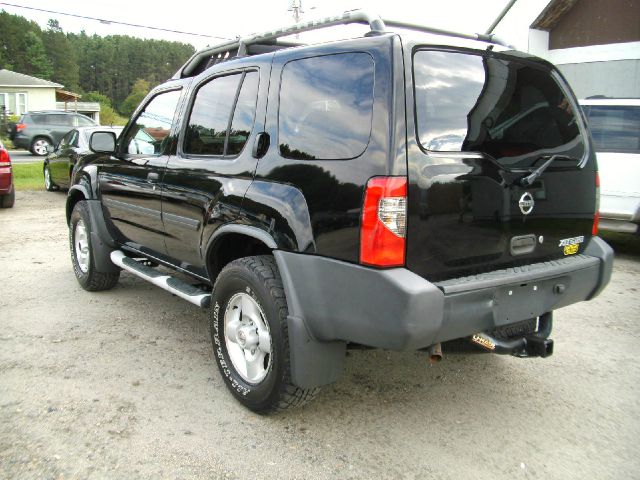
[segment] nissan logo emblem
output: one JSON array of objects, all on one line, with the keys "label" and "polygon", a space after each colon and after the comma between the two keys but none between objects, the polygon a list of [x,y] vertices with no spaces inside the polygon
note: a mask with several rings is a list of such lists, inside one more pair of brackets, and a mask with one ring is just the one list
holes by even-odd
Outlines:
[{"label": "nissan logo emblem", "polygon": [[532,212],[535,203],[533,197],[529,192],[525,192],[520,198],[518,204],[522,214],[527,215]]}]

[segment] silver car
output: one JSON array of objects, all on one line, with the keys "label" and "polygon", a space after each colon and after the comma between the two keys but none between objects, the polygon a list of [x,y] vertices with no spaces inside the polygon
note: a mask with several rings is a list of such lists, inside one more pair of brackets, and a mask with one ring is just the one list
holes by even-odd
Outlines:
[{"label": "silver car", "polygon": [[640,215],[640,99],[631,99],[591,97],[580,102],[587,118],[592,137],[596,148],[600,181],[600,229],[628,233],[639,233]]}]

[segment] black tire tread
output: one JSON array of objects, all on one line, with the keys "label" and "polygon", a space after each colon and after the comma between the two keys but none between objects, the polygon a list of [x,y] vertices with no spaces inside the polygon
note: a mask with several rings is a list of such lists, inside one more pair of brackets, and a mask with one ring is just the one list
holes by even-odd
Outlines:
[{"label": "black tire tread", "polygon": [[302,406],[313,400],[319,392],[320,388],[303,389],[291,384],[288,328],[287,324],[288,310],[283,286],[279,271],[273,256],[266,255],[239,258],[226,265],[221,272],[220,278],[225,270],[238,267],[245,268],[253,272],[266,287],[276,306],[278,313],[278,320],[283,333],[284,367],[285,376],[280,388],[277,401],[261,413],[272,413]]},{"label": "black tire tread", "polygon": [[[102,291],[112,289],[118,283],[120,272],[98,272],[92,264],[89,271],[90,274],[86,283],[81,282],[81,286],[88,291]],[[74,207],[71,218],[73,219],[73,212],[77,211],[84,222],[89,234],[92,230],[94,226],[90,224],[90,218],[87,206],[85,201],[79,201]],[[70,224],[69,240],[70,244],[70,250],[74,272],[78,279],[83,275],[74,259],[75,252],[73,242],[73,220]]]},{"label": "black tire tread", "polygon": [[11,193],[3,195],[0,196],[0,208],[10,208],[14,206],[15,200],[15,189],[13,189]]}]

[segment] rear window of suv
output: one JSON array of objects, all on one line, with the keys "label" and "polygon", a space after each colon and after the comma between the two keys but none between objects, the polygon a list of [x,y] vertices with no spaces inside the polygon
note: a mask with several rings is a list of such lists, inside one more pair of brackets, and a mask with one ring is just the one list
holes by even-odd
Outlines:
[{"label": "rear window of suv", "polygon": [[362,154],[368,145],[371,129],[373,102],[374,68],[373,58],[367,53],[354,52],[307,58],[289,62],[283,68],[280,93],[279,128],[279,152],[284,158],[333,160],[355,158]]},{"label": "rear window of suv", "polygon": [[544,155],[560,153],[580,160],[584,153],[584,145],[577,118],[570,102],[551,72],[525,61],[498,56],[489,56],[447,51],[419,50],[414,54],[414,73],[417,132],[420,145],[428,151],[453,152],[478,152],[490,155],[505,167],[528,167]]}]

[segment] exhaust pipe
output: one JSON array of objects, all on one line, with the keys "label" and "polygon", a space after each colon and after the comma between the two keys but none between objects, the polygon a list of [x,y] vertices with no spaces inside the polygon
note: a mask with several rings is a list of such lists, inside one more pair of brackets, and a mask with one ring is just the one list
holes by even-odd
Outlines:
[{"label": "exhaust pipe", "polygon": [[443,356],[441,345],[441,343],[437,343],[435,344],[430,346],[428,350],[429,354],[429,362],[430,366],[432,366],[437,363],[438,363],[442,360]]}]

